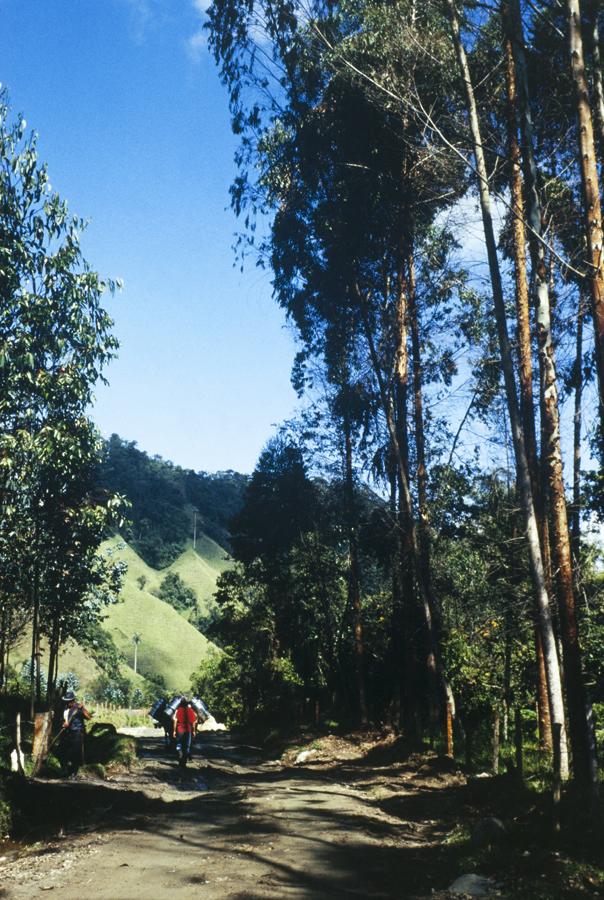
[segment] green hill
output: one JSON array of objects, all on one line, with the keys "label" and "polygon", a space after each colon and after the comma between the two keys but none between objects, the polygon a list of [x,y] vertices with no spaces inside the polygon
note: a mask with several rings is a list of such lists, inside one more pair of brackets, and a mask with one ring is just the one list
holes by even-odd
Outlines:
[{"label": "green hill", "polygon": [[[119,602],[107,608],[102,626],[111,636],[126,661],[120,665],[121,674],[134,684],[142,684],[141,675],[162,676],[169,690],[188,690],[190,677],[213,646],[184,616],[155,595],[165,575],[174,571],[198,597],[198,612],[206,615],[211,607],[211,600],[219,573],[231,565],[226,551],[205,534],[197,537],[196,551],[191,545],[167,568],[158,570],[148,565],[130,545],[117,536],[104,542],[102,549],[128,565]],[[82,695],[88,693],[102,672],[90,653],[73,640],[69,640],[61,651],[59,669],[61,673],[72,672],[77,675]],[[13,653],[13,663],[18,671],[29,658],[31,637],[27,631]],[[135,633],[142,637],[138,647],[138,676],[133,672],[134,650],[132,638]],[[46,667],[46,642],[43,638],[42,667]],[[139,579],[144,579],[142,591]]]},{"label": "green hill", "polygon": [[[101,670],[88,652],[77,644],[74,640],[69,639],[60,650],[58,671],[61,676],[70,671],[77,675],[80,685],[80,691],[85,695],[101,674]],[[21,641],[13,648],[11,661],[17,672],[29,661],[31,649],[31,629],[27,629]],[[42,637],[42,645],[41,665],[44,673],[47,669],[48,660],[47,641]]]},{"label": "green hill", "polygon": [[[207,608],[207,602],[214,588],[218,571],[200,557],[190,548],[168,569],[158,571],[147,565],[130,546],[117,537],[106,542],[104,546],[129,565],[119,603],[108,608],[103,626],[112,636],[119,650],[125,655],[129,665],[133,665],[134,647],[131,639],[136,632],[142,638],[138,647],[138,669],[142,674],[161,675],[171,690],[188,690],[191,676],[213,645],[182,616],[174,609],[152,594],[168,571],[176,571],[198,594],[201,609]],[[142,590],[137,580],[143,575],[146,581]],[[218,558],[218,551],[211,547],[214,559]]]},{"label": "green hill", "polygon": [[197,595],[199,611],[206,615],[211,605],[211,599],[216,589],[216,581],[219,574],[231,566],[232,562],[223,549],[206,535],[197,540],[197,552],[190,546],[168,567],[159,573],[161,579],[168,571],[179,575],[188,587],[192,588]]}]

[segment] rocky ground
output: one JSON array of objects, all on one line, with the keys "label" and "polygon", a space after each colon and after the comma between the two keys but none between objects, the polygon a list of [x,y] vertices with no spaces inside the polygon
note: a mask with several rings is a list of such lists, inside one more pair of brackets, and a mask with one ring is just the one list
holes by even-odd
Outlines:
[{"label": "rocky ground", "polygon": [[[407,756],[393,736],[324,737],[300,743],[275,759],[228,734],[200,735],[196,757],[182,774],[154,731],[137,734],[140,761],[131,772],[116,772],[103,781],[81,778],[77,782],[41,781],[30,784],[28,801],[46,824],[46,837],[31,832],[21,844],[0,849],[0,898],[19,900],[48,892],[69,899],[137,900],[141,898],[314,898],[349,897],[380,898],[440,898],[458,896],[553,897],[604,896],[599,870],[588,864],[568,867],[563,853],[534,843],[528,832],[522,848],[513,834],[516,827],[505,797],[513,793],[502,778],[470,781],[450,762],[433,756]],[[503,809],[501,827],[492,818],[494,803]],[[458,895],[448,891],[460,876],[475,876],[457,883]]]}]

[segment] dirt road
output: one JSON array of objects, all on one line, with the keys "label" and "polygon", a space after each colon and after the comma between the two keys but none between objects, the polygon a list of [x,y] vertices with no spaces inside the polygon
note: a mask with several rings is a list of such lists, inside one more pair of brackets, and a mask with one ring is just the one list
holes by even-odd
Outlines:
[{"label": "dirt road", "polygon": [[67,822],[54,840],[34,846],[26,855],[0,860],[0,897],[12,900],[53,893],[65,900],[163,898],[300,898],[363,897],[367,898],[434,897],[456,875],[447,836],[455,826],[454,810],[466,780],[455,773],[439,771],[438,762],[393,761],[387,749],[335,745],[332,754],[314,750],[302,764],[292,765],[296,753],[281,761],[265,760],[256,748],[239,744],[233,736],[205,735],[187,772],[182,775],[157,737],[139,737],[140,764],[135,771],[104,781],[49,782],[37,785],[39,805],[46,818]]}]

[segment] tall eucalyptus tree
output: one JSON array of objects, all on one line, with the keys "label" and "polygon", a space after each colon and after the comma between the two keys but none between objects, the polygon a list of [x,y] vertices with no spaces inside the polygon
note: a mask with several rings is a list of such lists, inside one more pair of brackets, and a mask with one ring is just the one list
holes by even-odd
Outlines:
[{"label": "tall eucalyptus tree", "polygon": [[470,70],[461,34],[459,14],[454,0],[445,0],[450,15],[451,31],[466,100],[483,226],[498,334],[499,346],[516,463],[518,487],[523,510],[532,575],[542,635],[554,739],[554,750],[557,768],[565,765],[561,757],[562,736],[564,729],[564,710],[561,675],[542,555],[524,432],[518,404],[513,360],[508,331],[507,319],[501,274],[494,232],[490,184],[486,165],[479,117]]}]

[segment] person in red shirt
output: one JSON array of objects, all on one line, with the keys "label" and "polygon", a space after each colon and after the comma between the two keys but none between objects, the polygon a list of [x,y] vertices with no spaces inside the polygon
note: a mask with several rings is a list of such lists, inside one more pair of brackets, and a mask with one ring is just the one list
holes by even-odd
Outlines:
[{"label": "person in red shirt", "polygon": [[177,743],[177,750],[179,754],[179,765],[184,768],[187,762],[191,757],[192,740],[196,729],[197,719],[197,715],[184,696],[179,703],[173,718],[173,736]]}]

